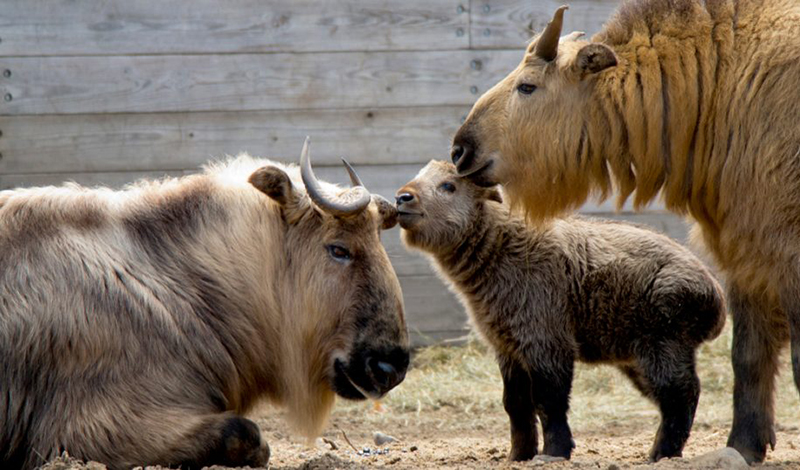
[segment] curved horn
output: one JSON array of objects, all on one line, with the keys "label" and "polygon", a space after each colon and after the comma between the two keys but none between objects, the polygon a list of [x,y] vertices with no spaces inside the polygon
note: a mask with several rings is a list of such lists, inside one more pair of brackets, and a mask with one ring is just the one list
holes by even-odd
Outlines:
[{"label": "curved horn", "polygon": [[314,173],[311,166],[310,155],[310,137],[307,137],[304,144],[301,155],[301,176],[307,192],[312,201],[321,209],[335,216],[348,216],[357,214],[364,210],[370,203],[371,197],[369,193],[363,186],[355,188],[351,190],[359,196],[351,201],[344,201],[330,198],[326,195]]},{"label": "curved horn", "polygon": [[358,186],[365,187],[365,186],[362,182],[353,168],[345,158],[340,158],[345,166],[351,181],[351,186],[356,187]]},{"label": "curved horn", "polygon": [[564,11],[569,8],[565,4],[557,9],[552,20],[548,24],[546,28],[539,38],[536,45],[535,52],[536,55],[547,61],[551,61],[556,58],[559,40],[563,23],[563,19]]}]

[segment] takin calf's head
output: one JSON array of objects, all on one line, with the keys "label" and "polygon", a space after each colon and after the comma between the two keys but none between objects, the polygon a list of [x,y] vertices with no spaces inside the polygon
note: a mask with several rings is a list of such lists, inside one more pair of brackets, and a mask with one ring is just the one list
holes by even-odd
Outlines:
[{"label": "takin calf's head", "polygon": [[588,172],[581,158],[589,151],[583,124],[587,113],[586,104],[590,97],[593,82],[599,73],[617,64],[617,58],[609,46],[578,39],[584,34],[577,31],[559,39],[565,7],[560,7],[543,33],[530,43],[520,64],[511,73],[480,97],[454,137],[451,156],[460,174],[482,185],[505,184],[511,204],[520,203],[533,217],[554,215],[583,202],[589,194]]},{"label": "takin calf's head", "polygon": [[396,192],[396,205],[398,212],[398,221],[403,229],[403,241],[409,246],[418,248],[436,254],[450,252],[467,238],[478,220],[484,205],[487,201],[502,202],[502,197],[496,188],[480,186],[465,178],[458,176],[455,165],[448,162],[432,160],[413,179]]},{"label": "takin calf's head", "polygon": [[400,285],[380,240],[380,231],[396,225],[396,211],[391,203],[382,197],[368,192],[352,168],[345,162],[353,187],[345,190],[318,180],[311,168],[308,139],[303,147],[300,172],[301,185],[282,169],[275,166],[265,166],[251,175],[250,183],[274,201],[280,214],[283,234],[281,246],[277,247],[281,260],[277,283],[285,321],[291,327],[277,334],[297,337],[295,348],[280,353],[295,356],[283,362],[299,370],[288,371],[327,388],[342,397],[350,399],[379,398],[404,379],[409,363],[409,344]]}]

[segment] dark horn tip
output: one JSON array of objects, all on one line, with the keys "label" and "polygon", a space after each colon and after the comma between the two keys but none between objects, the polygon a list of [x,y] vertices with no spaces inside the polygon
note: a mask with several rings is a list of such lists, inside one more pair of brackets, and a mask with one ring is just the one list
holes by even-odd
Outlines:
[{"label": "dark horn tip", "polygon": [[559,23],[563,23],[563,20],[564,12],[569,9],[569,5],[563,5],[558,8],[554,14],[553,20],[550,22],[556,21]]},{"label": "dark horn tip", "polygon": [[348,174],[350,178],[352,186],[360,186],[364,187],[365,186],[359,177],[354,169],[344,157],[341,157],[341,159],[346,168]]}]

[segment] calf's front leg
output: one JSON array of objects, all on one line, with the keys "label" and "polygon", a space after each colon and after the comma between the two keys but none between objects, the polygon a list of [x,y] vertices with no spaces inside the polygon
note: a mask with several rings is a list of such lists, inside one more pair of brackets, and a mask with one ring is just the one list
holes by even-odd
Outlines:
[{"label": "calf's front leg", "polygon": [[538,445],[535,407],[533,401],[530,375],[518,362],[511,358],[500,357],[499,362],[504,384],[503,401],[504,407],[510,419],[511,445],[511,450],[509,454],[509,460],[514,461],[530,460],[538,453]]},{"label": "calf's front leg", "polygon": [[533,398],[536,405],[536,411],[542,424],[544,445],[543,454],[558,457],[570,458],[575,445],[567,419],[567,414],[569,407],[569,399],[574,363],[570,360],[565,360],[557,370],[542,370],[534,367],[531,372]]}]

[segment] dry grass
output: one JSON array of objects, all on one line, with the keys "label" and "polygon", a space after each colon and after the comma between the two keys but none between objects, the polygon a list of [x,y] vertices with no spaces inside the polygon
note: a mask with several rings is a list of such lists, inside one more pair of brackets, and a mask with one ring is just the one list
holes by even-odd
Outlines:
[{"label": "dry grass", "polygon": [[[446,407],[451,414],[463,415],[467,428],[470,420],[485,421],[488,414],[504,418],[502,403],[502,381],[493,356],[484,345],[472,339],[465,346],[453,347],[438,346],[419,350],[414,357],[412,367],[404,383],[389,394],[383,403],[395,416],[404,415],[407,421],[423,421]],[[570,417],[571,425],[575,431],[612,425],[616,420],[638,418],[643,428],[654,429],[658,421],[658,412],[655,406],[640,395],[623,375],[612,367],[577,364],[573,387]],[[733,375],[730,362],[731,328],[730,321],[718,339],[702,346],[698,352],[698,372],[701,381],[702,391],[696,419],[696,426],[729,426],[732,419]],[[789,355],[787,350],[781,355],[782,373],[777,379],[776,414],[777,428],[795,429],[800,422],[800,401],[792,379]],[[366,405],[341,401],[337,405],[337,414],[363,410]],[[380,413],[368,413],[363,416],[378,423],[382,420]]]}]

